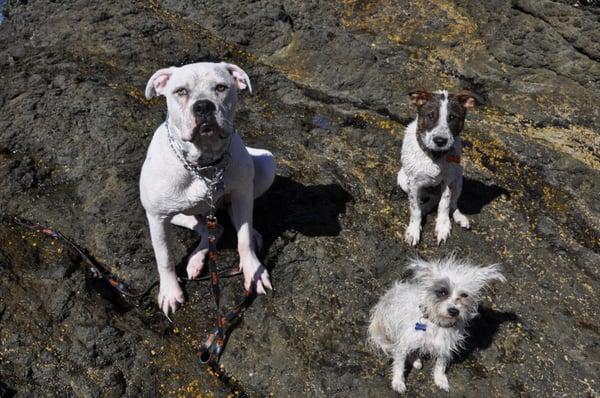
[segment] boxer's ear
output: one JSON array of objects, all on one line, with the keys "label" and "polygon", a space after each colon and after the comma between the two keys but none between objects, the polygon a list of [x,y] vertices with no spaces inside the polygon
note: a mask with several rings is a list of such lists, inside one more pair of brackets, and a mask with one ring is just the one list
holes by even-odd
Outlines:
[{"label": "boxer's ear", "polygon": [[237,88],[241,91],[247,89],[252,93],[252,89],[251,85],[250,80],[246,72],[236,65],[228,63],[222,62],[222,64],[229,72],[233,78]]},{"label": "boxer's ear", "polygon": [[154,73],[152,77],[149,80],[146,86],[145,93],[146,98],[150,99],[158,95],[164,95],[164,90],[167,83],[174,71],[176,67],[171,67],[169,68],[161,69]]}]

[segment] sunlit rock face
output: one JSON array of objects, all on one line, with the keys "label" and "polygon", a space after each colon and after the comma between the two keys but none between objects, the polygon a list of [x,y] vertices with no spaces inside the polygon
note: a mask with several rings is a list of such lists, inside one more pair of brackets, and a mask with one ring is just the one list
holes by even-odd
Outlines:
[{"label": "sunlit rock face", "polygon": [[[155,302],[156,289],[142,299],[124,299],[91,275],[73,250],[59,242],[7,222],[0,223],[0,396],[164,396],[244,393],[250,396],[392,397],[387,361],[365,345],[369,310],[394,280],[407,276],[405,259],[416,254],[401,239],[408,221],[408,200],[395,185],[404,128],[416,114],[406,94],[413,88],[472,90],[479,99],[462,132],[465,185],[459,205],[473,222],[470,232],[455,227],[446,245],[436,246],[433,215],[426,219],[417,252],[428,259],[453,252],[482,264],[500,263],[509,282],[489,290],[465,351],[447,371],[453,393],[462,396],[585,396],[598,394],[600,221],[600,85],[600,8],[592,1],[281,1],[241,2],[203,1],[96,2],[83,0],[59,3],[32,0],[5,3],[0,33],[0,212],[51,224],[134,288],[143,289],[157,277],[146,221],[138,197],[137,177],[153,132],[166,116],[164,100],[145,101],[142,92],[149,77],[159,68],[199,61],[224,60],[241,65],[249,74],[255,94],[243,96],[235,124],[247,145],[270,149],[278,160],[278,176],[271,190],[255,203],[254,220],[265,241],[263,261],[270,268],[275,292],[257,299],[231,334],[220,362],[229,377],[221,378],[198,363],[195,351],[215,322],[207,284],[185,283],[186,303],[173,317],[173,326],[164,321]],[[429,396],[436,391],[427,360],[424,371],[413,371],[406,377],[410,396]],[[235,234],[223,211],[222,266],[237,264]],[[183,275],[186,257],[197,240],[192,233],[178,229],[175,252]],[[224,304],[233,305],[243,292],[240,279],[224,281]]]}]

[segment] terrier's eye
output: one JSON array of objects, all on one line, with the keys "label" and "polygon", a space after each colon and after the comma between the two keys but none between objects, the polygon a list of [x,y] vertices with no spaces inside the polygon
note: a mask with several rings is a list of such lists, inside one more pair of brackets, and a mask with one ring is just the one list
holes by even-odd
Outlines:
[{"label": "terrier's eye", "polygon": [[434,114],[433,112],[429,112],[426,116],[429,120],[433,120],[435,115]]},{"label": "terrier's eye", "polygon": [[456,119],[456,116],[451,114],[451,116],[450,114],[448,118],[451,122],[452,121]]},{"label": "terrier's eye", "polygon": [[188,94],[188,90],[186,88],[180,87],[174,91],[175,94],[181,97],[187,96]]},{"label": "terrier's eye", "polygon": [[226,85],[222,84],[218,84],[215,88],[216,91],[219,92],[224,92],[228,87]]},{"label": "terrier's eye", "polygon": [[437,290],[436,290],[435,294],[436,292],[437,297],[446,297],[448,294],[448,290],[444,288],[441,289]]},{"label": "terrier's eye", "polygon": [[463,298],[467,298],[468,296],[468,294],[466,293],[462,293],[459,295]]}]

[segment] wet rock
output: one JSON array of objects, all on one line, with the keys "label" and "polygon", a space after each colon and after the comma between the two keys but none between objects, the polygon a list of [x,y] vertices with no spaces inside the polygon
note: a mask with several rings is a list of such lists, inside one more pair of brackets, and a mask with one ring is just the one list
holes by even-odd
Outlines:
[{"label": "wet rock", "polygon": [[[198,363],[194,352],[215,320],[203,283],[186,283],[187,304],[173,317],[174,325],[165,324],[154,302],[156,289],[140,299],[126,299],[89,273],[76,252],[61,243],[3,221],[0,227],[0,396],[217,396],[394,396],[388,375],[389,363],[365,344],[369,310],[393,280],[407,276],[405,261],[416,253],[401,241],[408,215],[406,196],[395,187],[403,130],[414,114],[405,93],[414,87],[472,89],[481,101],[467,120],[464,136],[465,185],[459,205],[472,220],[472,231],[454,230],[446,246],[435,245],[432,215],[426,219],[419,254],[429,258],[453,252],[484,264],[501,263],[509,282],[488,292],[466,348],[447,373],[455,396],[598,395],[598,279],[600,251],[599,81],[598,8],[585,1],[346,1],[341,3],[291,0],[254,2],[191,1],[133,2],[79,0],[65,3],[7,2],[0,33],[11,40],[0,41],[0,69],[3,77],[0,110],[0,212],[46,222],[61,231],[132,286],[142,290],[156,278],[153,253],[137,190],[138,174],[153,131],[165,116],[163,100],[147,101],[142,94],[146,81],[157,68],[205,60],[227,60],[241,65],[251,76],[256,95],[244,97],[236,123],[247,144],[272,150],[278,159],[278,176],[271,190],[255,204],[255,224],[265,240],[264,261],[271,271],[275,292],[257,299],[231,333],[221,362],[227,375],[214,374]],[[426,361],[423,372],[410,371],[407,383],[411,397],[437,394],[430,376],[431,363]],[[235,240],[224,213],[223,259],[236,263]],[[190,232],[178,231],[175,253],[182,266],[195,238]],[[240,280],[224,281],[224,304],[232,305],[241,293]]]}]

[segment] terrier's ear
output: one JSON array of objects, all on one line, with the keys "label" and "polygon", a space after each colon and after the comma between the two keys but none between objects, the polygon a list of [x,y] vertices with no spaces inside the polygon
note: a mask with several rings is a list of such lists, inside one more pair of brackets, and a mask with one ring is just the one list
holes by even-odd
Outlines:
[{"label": "terrier's ear", "polygon": [[168,67],[170,68],[161,69],[154,73],[147,83],[145,91],[145,95],[148,100],[158,95],[164,95],[164,90],[167,83],[176,68],[174,67]]},{"label": "terrier's ear", "polygon": [[408,269],[413,270],[413,278],[420,281],[424,281],[432,276],[432,264],[424,259],[414,258],[409,262]]},{"label": "terrier's ear", "polygon": [[471,92],[467,90],[462,90],[454,95],[458,101],[459,102],[468,110],[469,110],[473,109],[475,102],[475,95]]},{"label": "terrier's ear", "polygon": [[422,106],[424,104],[431,99],[432,95],[431,93],[427,91],[422,89],[417,89],[419,90],[414,90],[408,93],[411,99],[411,102],[418,107]]},{"label": "terrier's ear", "polygon": [[506,278],[502,275],[500,267],[496,264],[492,265],[481,268],[478,270],[479,276],[483,283],[485,284],[489,283],[493,281],[506,282]]},{"label": "terrier's ear", "polygon": [[252,95],[252,89],[249,77],[248,76],[245,71],[238,66],[233,64],[222,62],[221,64],[227,69],[233,78],[237,88],[241,91],[247,89]]}]

